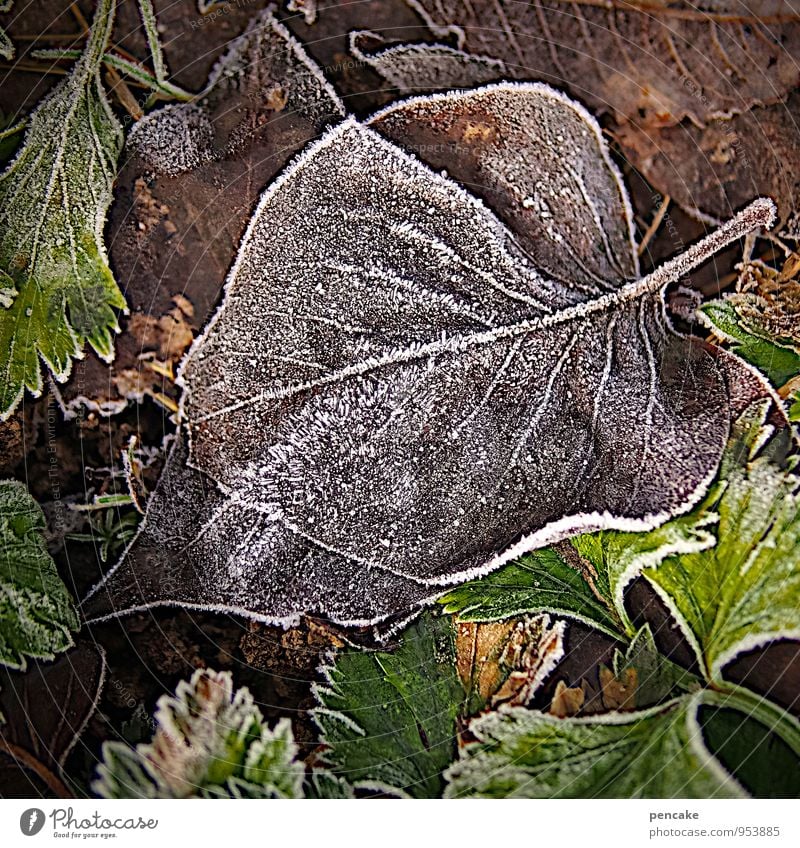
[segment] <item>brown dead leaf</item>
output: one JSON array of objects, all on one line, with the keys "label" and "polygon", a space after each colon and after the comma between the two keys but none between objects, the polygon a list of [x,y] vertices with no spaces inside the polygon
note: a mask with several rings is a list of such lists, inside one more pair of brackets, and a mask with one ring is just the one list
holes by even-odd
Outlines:
[{"label": "brown dead leaf", "polygon": [[[615,123],[609,129],[621,144],[625,156],[662,195],[669,195],[684,209],[722,220],[757,195],[767,195],[778,201],[780,222],[790,235],[800,235],[800,137],[797,86],[800,75],[795,58],[800,47],[800,24],[796,10],[782,0],[743,5],[733,0],[715,0],[699,8],[685,1],[667,5],[657,2],[626,3],[621,0],[538,0],[532,3],[456,2],[452,0],[407,0],[426,20],[435,36],[458,46],[472,55],[471,67],[455,52],[416,44],[410,50],[386,49],[374,38],[353,42],[356,53],[363,52],[376,70],[403,91],[426,90],[474,85],[503,77],[548,81],[587,104],[595,114],[608,113]],[[500,59],[504,69],[491,65]]]},{"label": "brown dead leaf", "polygon": [[790,238],[800,236],[800,94],[793,91],[785,101],[765,107],[757,107],[728,119],[711,120],[705,127],[698,127],[687,121],[658,131],[649,130],[632,123],[613,128],[613,133],[625,155],[644,175],[653,186],[687,210],[722,220],[757,195],[770,196],[776,201],[783,232]]},{"label": "brown dead leaf", "polygon": [[612,671],[607,666],[601,666],[599,670],[599,676],[603,706],[610,711],[621,711],[635,709],[636,703],[637,680],[638,676],[635,668],[631,667],[624,670],[620,678],[615,677]]},{"label": "brown dead leaf", "polygon": [[701,126],[718,115],[737,114],[753,106],[778,102],[798,82],[798,69],[791,52],[800,35],[797,12],[789,4],[755,3],[745,8],[733,0],[703,9],[689,2],[674,3],[585,0],[538,0],[528,3],[473,2],[465,4],[451,0],[407,0],[417,9],[437,36],[455,38],[460,47],[472,53],[502,59],[516,78],[541,79],[568,89],[598,112],[610,111],[620,123],[633,119],[642,127],[672,126],[686,118]]},{"label": "brown dead leaf", "polygon": [[549,711],[551,714],[560,718],[573,717],[579,714],[584,704],[585,698],[585,693],[583,687],[568,687],[564,680],[559,680],[553,696]]}]

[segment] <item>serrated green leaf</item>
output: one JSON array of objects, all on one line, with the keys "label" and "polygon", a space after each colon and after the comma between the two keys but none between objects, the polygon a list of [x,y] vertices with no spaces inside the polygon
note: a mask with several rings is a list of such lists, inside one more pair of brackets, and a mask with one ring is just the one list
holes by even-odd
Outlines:
[{"label": "serrated green leaf", "polygon": [[447,614],[456,614],[465,621],[494,621],[525,614],[534,614],[546,612],[579,620],[618,639],[625,637],[622,625],[610,602],[610,594],[603,575],[598,575],[593,589],[581,573],[566,562],[555,549],[542,549],[525,556],[519,560],[481,579],[462,584],[439,600]]},{"label": "serrated green leaf", "polygon": [[314,799],[351,799],[355,797],[353,788],[348,782],[325,769],[314,769],[307,783],[306,797]]},{"label": "serrated green leaf", "polygon": [[464,695],[455,670],[450,619],[427,614],[405,631],[400,646],[392,653],[346,650],[338,654],[333,665],[326,669],[327,685],[317,687],[315,693],[321,706],[314,710],[313,717],[321,732],[321,741],[328,746],[326,756],[335,773],[356,786],[369,786],[421,798],[439,797],[442,789],[442,773],[454,756],[456,741],[456,721]]},{"label": "serrated green leaf", "polygon": [[63,381],[68,376],[73,358],[80,356],[85,341],[105,360],[113,358],[113,332],[118,328],[115,310],[125,308],[125,302],[108,265],[102,232],[123,139],[122,130],[107,101],[100,77],[101,60],[113,24],[113,0],[100,0],[88,44],[69,76],[53,89],[32,114],[23,145],[0,179],[0,270],[12,280],[17,292],[10,306],[0,310],[0,418],[6,418],[22,396],[25,386],[36,394],[41,391],[42,379],[39,356],[45,361],[56,378]]},{"label": "serrated green leaf", "polygon": [[742,319],[732,304],[724,299],[705,304],[700,309],[700,314],[705,317],[705,322],[718,335],[731,344],[731,349],[762,372],[775,386],[780,387],[800,373],[800,354],[792,347],[779,344],[776,340],[760,335]]},{"label": "serrated green leaf", "polygon": [[[15,51],[14,47],[12,43],[4,29],[0,26],[0,56],[8,60],[13,58]],[[0,3],[0,13],[5,13],[10,11],[13,5],[13,0],[3,0]]]},{"label": "serrated green leaf", "polygon": [[79,622],[73,602],[49,554],[42,534],[45,527],[44,515],[23,484],[12,480],[0,481],[0,663],[19,670],[25,668],[25,657],[49,659],[73,645],[71,631],[78,630]]},{"label": "serrated green leaf", "polygon": [[91,788],[104,798],[175,798],[200,797],[299,798],[303,793],[304,765],[297,761],[297,749],[289,721],[282,718],[271,731],[248,690],[244,687],[234,691],[230,673],[198,669],[189,682],[179,682],[175,696],[164,696],[159,700],[155,715],[157,729],[152,742],[131,748],[123,743],[111,742],[103,745],[103,759]]},{"label": "serrated green leaf", "polygon": [[469,729],[478,741],[463,747],[460,759],[448,771],[446,797],[599,798],[708,798],[739,797],[745,794],[741,786],[729,775],[706,747],[696,713],[704,701],[704,691],[647,711],[626,714],[617,712],[593,719],[563,719],[520,708],[489,714],[472,722]]},{"label": "serrated green leaf", "polygon": [[709,529],[716,517],[702,505],[691,512],[673,519],[650,531],[638,533],[607,531],[577,537],[570,541],[578,554],[586,559],[607,582],[610,598],[628,636],[632,637],[636,631],[624,607],[624,592],[629,583],[647,567],[660,562],[666,557],[677,553],[704,550],[714,544],[714,535]]},{"label": "serrated green leaf", "polygon": [[762,456],[731,472],[716,507],[719,517],[716,545],[703,551],[668,558],[644,573],[680,621],[709,680],[722,683],[723,667],[738,654],[776,639],[800,637],[800,524],[798,480],[794,475],[783,472],[766,457]]}]

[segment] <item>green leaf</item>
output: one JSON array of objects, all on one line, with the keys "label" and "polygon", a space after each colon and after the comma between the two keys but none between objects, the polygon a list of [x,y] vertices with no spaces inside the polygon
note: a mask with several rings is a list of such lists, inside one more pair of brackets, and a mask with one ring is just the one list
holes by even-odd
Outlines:
[{"label": "green leaf", "polygon": [[781,470],[766,456],[761,456],[730,472],[716,507],[719,516],[716,545],[705,550],[668,558],[645,573],[680,622],[709,680],[721,684],[723,667],[740,653],[777,639],[800,638],[800,614],[797,607],[800,594],[800,524],[798,478]]},{"label": "green leaf", "polygon": [[175,696],[163,696],[158,702],[155,717],[157,728],[152,742],[131,747],[119,742],[104,743],[103,759],[91,788],[104,798],[171,798],[204,797],[302,798],[304,767],[297,759],[297,749],[288,719],[281,719],[271,731],[248,690],[243,687],[234,692],[230,673],[198,669],[189,682],[179,682]]},{"label": "green leaf", "polygon": [[704,701],[704,691],[652,709],[634,713],[612,713],[597,719],[563,719],[529,710],[516,708],[479,717],[470,724],[470,731],[478,741],[462,748],[460,760],[448,770],[446,797],[594,798],[707,798],[740,797],[746,792],[707,749],[696,713]]},{"label": "green leaf", "polygon": [[0,309],[0,416],[5,419],[19,402],[25,387],[38,395],[42,385],[40,356],[58,380],[66,380],[74,357],[80,357],[86,340],[106,362],[113,358],[112,333],[118,329],[115,310],[125,308],[125,302],[108,265],[102,233],[122,143],[122,130],[108,103],[100,78],[100,66],[113,21],[113,0],[100,0],[86,49],[68,77],[52,90],[32,114],[22,148],[0,178],[0,275],[18,291],[10,306]]},{"label": "green leaf", "polygon": [[611,603],[607,584],[602,573],[593,581],[594,589],[580,571],[568,564],[555,549],[542,549],[525,556],[513,563],[481,579],[468,582],[451,591],[440,600],[446,613],[457,614],[462,620],[484,622],[505,619],[525,614],[550,613],[579,620],[604,632],[617,639],[624,638],[622,624]]},{"label": "green leaf", "polygon": [[159,38],[156,19],[151,0],[138,0],[139,12],[145,32],[156,78],[160,82],[165,82],[167,71]]},{"label": "green leaf", "polygon": [[753,327],[745,323],[732,304],[724,299],[703,305],[700,309],[700,316],[715,333],[730,344],[733,351],[760,370],[777,387],[782,386],[792,378],[800,373],[800,354],[791,347],[779,344],[774,340],[757,333]]},{"label": "green leaf", "polygon": [[43,535],[45,520],[41,509],[29,494],[23,484],[12,480],[0,481],[0,663],[15,669],[25,669],[25,657],[49,659],[73,645],[71,631],[78,630],[79,622],[73,602],[48,552]]},{"label": "green leaf", "polygon": [[334,775],[326,769],[314,769],[308,781],[306,789],[306,797],[314,799],[351,799],[355,797],[353,787],[345,780]]},{"label": "green leaf", "polygon": [[326,757],[335,772],[352,784],[422,798],[439,797],[442,789],[442,772],[453,759],[457,734],[456,721],[464,696],[455,669],[450,619],[427,614],[404,632],[399,647],[392,653],[346,650],[338,654],[333,665],[325,669],[328,685],[316,687],[315,693],[321,706],[314,710],[313,717],[321,731],[321,741],[328,746]]},{"label": "green leaf", "polygon": [[[3,28],[0,26],[0,56],[8,60],[13,58],[15,51],[14,46]],[[13,0],[3,0],[0,3],[0,13],[5,13],[10,11],[13,5]]]}]

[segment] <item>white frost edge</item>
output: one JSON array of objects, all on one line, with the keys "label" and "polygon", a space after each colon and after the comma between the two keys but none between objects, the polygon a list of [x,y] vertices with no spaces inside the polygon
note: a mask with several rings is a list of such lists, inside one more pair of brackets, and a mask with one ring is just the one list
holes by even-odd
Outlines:
[{"label": "white frost edge", "polygon": [[702,728],[697,719],[697,714],[704,701],[704,689],[690,696],[686,711],[686,727],[688,739],[688,747],[700,761],[702,767],[719,781],[722,788],[727,790],[733,795],[744,798],[751,797],[734,775],[727,771],[719,760],[708,747],[705,741]]}]

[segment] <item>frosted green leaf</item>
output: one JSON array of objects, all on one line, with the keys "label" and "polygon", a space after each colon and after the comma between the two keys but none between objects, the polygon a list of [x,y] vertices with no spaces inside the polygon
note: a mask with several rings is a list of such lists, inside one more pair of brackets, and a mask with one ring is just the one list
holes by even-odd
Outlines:
[{"label": "frosted green leaf", "polygon": [[706,746],[696,714],[706,695],[702,692],[650,710],[631,714],[613,713],[594,719],[563,719],[521,708],[491,713],[470,723],[470,731],[478,741],[463,748],[460,760],[447,771],[446,797],[589,798],[711,798],[740,797],[746,792],[722,766]]},{"label": "frosted green leaf", "polygon": [[498,571],[479,580],[471,581],[451,591],[441,599],[445,612],[457,615],[465,621],[495,621],[520,615],[546,612],[579,620],[618,639],[624,636],[624,628],[612,605],[607,583],[602,574],[598,574],[595,579],[570,565],[559,552],[551,548],[546,548],[531,553]]},{"label": "frosted green leaf", "polygon": [[800,638],[800,542],[799,483],[796,476],[782,472],[767,456],[761,456],[730,473],[716,508],[719,518],[716,534],[716,545],[707,549],[668,558],[645,574],[680,621],[709,680],[721,683],[723,667],[740,653],[774,640]]},{"label": "frosted green leaf", "polygon": [[780,387],[800,373],[800,354],[792,346],[779,344],[777,340],[758,333],[755,328],[748,325],[737,312],[732,303],[724,300],[707,303],[699,309],[698,315],[715,333],[729,343],[732,350],[767,376],[774,385]]},{"label": "frosted green leaf", "polygon": [[155,714],[157,728],[152,742],[131,748],[123,743],[111,742],[103,745],[103,759],[92,787],[97,794],[106,798],[171,798],[204,797],[293,798],[303,797],[304,765],[297,761],[297,749],[288,719],[281,719],[271,731],[247,688],[234,689],[230,673],[198,669],[189,682],[179,682],[175,695],[160,697]]},{"label": "frosted green leaf", "polygon": [[54,562],[48,553],[43,534],[45,523],[43,512],[22,483],[11,480],[0,481],[0,663],[12,668],[25,669],[26,657],[49,659],[73,645],[71,632],[78,629],[78,617],[69,593],[57,573]]},{"label": "frosted green leaf", "polygon": [[327,746],[326,757],[336,774],[354,785],[380,789],[393,794],[423,798],[439,797],[442,789],[441,773],[454,758],[456,738],[456,719],[465,696],[455,670],[450,620],[426,615],[405,631],[400,645],[393,653],[348,650],[337,655],[334,664],[325,670],[328,683],[315,689],[321,706],[314,711],[314,718],[321,731],[321,741]]},{"label": "frosted green leaf", "polygon": [[[0,56],[8,60],[13,58],[15,50],[13,45],[4,29],[0,26]],[[0,0],[0,13],[5,13],[10,11],[13,4],[13,0]]]},{"label": "frosted green leaf", "polygon": [[125,308],[125,302],[108,265],[102,232],[122,143],[122,130],[107,101],[100,78],[101,59],[113,24],[113,1],[100,0],[85,51],[69,75],[40,104],[31,117],[23,146],[0,179],[0,288],[7,289],[12,282],[17,293],[10,305],[0,311],[0,418],[7,417],[19,401],[26,387],[37,395],[42,387],[40,356],[60,382],[68,377],[73,357],[80,357],[85,341],[107,362],[113,358],[112,333],[118,329],[115,309]]}]

